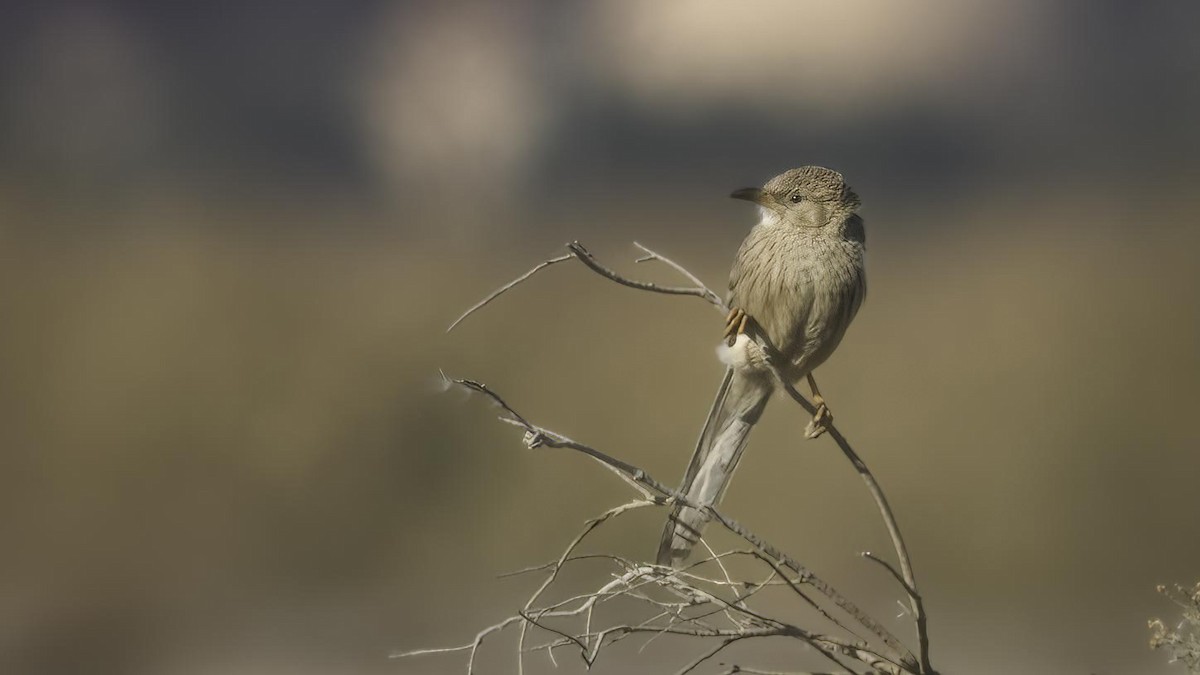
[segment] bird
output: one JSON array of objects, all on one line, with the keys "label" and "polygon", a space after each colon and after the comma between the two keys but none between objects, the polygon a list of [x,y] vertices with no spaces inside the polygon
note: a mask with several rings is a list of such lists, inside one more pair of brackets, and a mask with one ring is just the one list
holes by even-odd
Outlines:
[{"label": "bird", "polygon": [[706,508],[719,503],[745,449],[751,431],[760,418],[780,379],[794,384],[807,377],[817,410],[805,433],[811,439],[819,435],[832,418],[811,371],[826,361],[838,346],[866,296],[865,256],[866,240],[863,220],[857,213],[861,202],[839,172],[819,166],[802,166],[777,175],[760,188],[737,189],[729,196],[757,204],[759,219],[740,246],[730,274],[725,337],[717,352],[727,368],[678,492],[699,509],[677,501],[663,531],[657,555],[657,564],[676,568],[686,559],[710,517]]}]

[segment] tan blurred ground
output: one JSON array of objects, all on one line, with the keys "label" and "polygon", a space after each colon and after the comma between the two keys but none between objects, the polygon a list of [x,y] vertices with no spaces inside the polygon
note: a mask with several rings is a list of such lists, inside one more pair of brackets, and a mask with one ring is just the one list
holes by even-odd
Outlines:
[{"label": "tan blurred ground", "polygon": [[[552,251],[556,242],[578,237],[620,268],[665,279],[665,273],[632,267],[631,235],[683,261],[717,287],[750,215],[716,195],[707,220],[689,212],[680,220],[634,203],[613,205],[613,220],[641,219],[616,234],[599,226],[561,227],[502,248],[377,236],[347,240],[244,238],[175,225],[135,224],[124,236],[64,241],[32,234],[4,240],[3,420],[4,652],[14,672],[344,672],[457,672],[462,660],[452,656],[386,663],[389,650],[461,641],[502,614],[528,582],[492,576],[549,557],[583,519],[621,500],[622,487],[579,457],[525,451],[482,401],[436,392],[437,369],[488,381],[535,420],[632,460],[668,482],[676,480],[720,373],[712,352],[720,319],[699,301],[644,295],[605,283],[579,267],[555,267],[445,336],[444,328],[465,306]],[[937,664],[947,672],[1164,672],[1145,648],[1144,619],[1165,609],[1151,590],[1156,582],[1194,577],[1200,542],[1194,535],[1197,432],[1192,417],[1200,319],[1193,197],[1167,191],[1133,214],[1113,198],[1009,186],[1023,198],[1001,203],[982,193],[929,210],[868,202],[870,298],[843,347],[819,375],[840,423],[886,484],[910,541],[929,606]],[[801,443],[796,410],[774,404],[728,497],[728,509],[852,592],[870,610],[891,616],[895,591],[853,554],[887,547],[865,495],[828,440]],[[609,544],[648,556],[659,522],[650,515],[613,530]],[[604,672],[655,672],[626,656],[597,666]],[[507,666],[512,647],[498,640],[489,652]],[[924,235],[907,238],[911,220],[924,220]]]},{"label": "tan blurred ground", "polygon": [[[709,2],[267,0],[261,3],[13,2],[0,19],[0,674],[343,675],[463,673],[461,654],[388,661],[391,651],[461,643],[514,609],[534,581],[494,576],[554,557],[584,520],[626,499],[624,486],[580,457],[526,449],[483,400],[439,391],[439,370],[488,382],[533,420],[635,462],[668,484],[679,479],[721,373],[714,354],[721,318],[698,300],[637,294],[570,265],[555,266],[446,335],[445,326],[485,294],[577,238],[621,271],[672,281],[669,271],[633,265],[635,239],[673,257],[720,290],[753,214],[723,195],[794,165],[819,162],[840,169],[863,197],[869,237],[870,297],[836,356],[817,373],[839,423],[884,484],[906,533],[930,614],[934,665],[944,673],[1150,675],[1180,672],[1148,648],[1147,618],[1175,616],[1154,585],[1200,580],[1198,531],[1200,248],[1196,7],[1191,3]],[[796,409],[773,402],[726,500],[726,511],[794,554],[876,616],[895,617],[897,589],[856,554],[889,546],[861,485],[827,439],[802,443]],[[663,640],[645,653],[616,649],[595,665],[597,673],[673,673],[694,650]],[[594,545],[648,558],[662,515],[645,513],[608,530]],[[479,673],[515,673],[514,641],[502,637],[486,644]],[[728,656],[795,670],[796,651],[772,644]],[[552,671],[539,656],[526,672]]]}]

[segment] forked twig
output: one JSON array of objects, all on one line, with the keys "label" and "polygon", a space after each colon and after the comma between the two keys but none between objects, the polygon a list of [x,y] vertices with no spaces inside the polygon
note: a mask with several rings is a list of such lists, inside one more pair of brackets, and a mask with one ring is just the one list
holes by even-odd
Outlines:
[{"label": "forked twig", "polygon": [[569,253],[542,261],[526,272],[496,290],[464,312],[445,331],[450,332],[468,317],[500,296],[549,266],[576,258],[593,271],[617,283],[640,290],[673,295],[690,295],[700,297],[722,311],[726,310],[725,304],[717,294],[700,282],[700,280],[676,262],[636,242],[636,246],[648,255],[637,260],[637,262],[657,260],[671,267],[695,283],[695,287],[684,287],[662,286],[654,283],[632,280],[622,276],[599,263],[590,252],[577,240],[566,245]]},{"label": "forked twig", "polygon": [[[685,275],[698,285],[691,287],[681,287],[663,286],[643,281],[630,279],[619,274],[598,262],[590,252],[577,240],[567,245],[568,249],[584,264],[598,274],[616,283],[635,289],[670,295],[688,295],[702,298],[722,311],[726,311],[727,307],[717,294],[703,284],[691,273],[684,271]],[[677,270],[683,270],[681,266],[639,244],[638,247],[648,253],[651,259],[660,260]]]}]

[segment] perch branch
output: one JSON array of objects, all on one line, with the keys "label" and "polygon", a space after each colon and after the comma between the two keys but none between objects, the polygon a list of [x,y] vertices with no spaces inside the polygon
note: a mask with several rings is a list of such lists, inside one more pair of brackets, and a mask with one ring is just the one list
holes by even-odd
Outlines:
[{"label": "perch branch", "polygon": [[[911,608],[914,614],[918,639],[921,667],[921,673],[934,674],[930,661],[927,621],[922,598],[916,590],[917,586],[909,554],[894,514],[881,487],[865,463],[833,423],[828,423],[826,430],[863,480],[868,490],[875,502],[891,539],[900,563],[902,578],[902,585],[908,594]],[[810,414],[815,415],[816,407],[786,381],[781,381],[788,394]]]},{"label": "perch branch", "polygon": [[[526,446],[533,448],[541,446],[574,450],[589,456],[638,486],[642,494],[653,493],[649,498],[656,504],[677,503],[693,508],[707,511],[713,519],[732,533],[751,544],[760,553],[773,559],[797,575],[798,582],[808,585],[826,597],[857,622],[880,639],[896,657],[896,663],[905,667],[913,666],[917,662],[911,652],[881,624],[830,585],[801,564],[733,519],[729,518],[714,508],[689,501],[685,495],[653,478],[642,469],[551,430],[535,425],[515,410],[491,389],[482,383],[472,380],[451,378],[449,381],[486,396],[509,414],[501,420],[524,429]],[[563,556],[568,556],[582,539],[580,535]],[[606,519],[611,511],[596,520]],[[549,579],[542,590],[550,584]]]},{"label": "perch branch", "polygon": [[[919,672],[928,675],[935,673],[930,663],[927,621],[922,599],[918,592],[910,558],[893,513],[880,486],[866,465],[835,426],[830,421],[825,428],[865,483],[881,514],[900,563],[900,573],[882,559],[867,554],[869,558],[889,569],[908,595],[915,618],[920,653]],[[720,297],[684,267],[636,242],[636,246],[646,254],[636,262],[657,261],[666,264],[695,285],[688,287],[665,286],[627,278],[600,263],[579,241],[567,245],[568,254],[546,260],[497,290],[463,314],[449,327],[450,331],[471,314],[546,267],[575,258],[594,272],[614,282],[634,289],[672,295],[689,295],[699,297],[723,312],[727,307]],[[661,505],[669,500],[698,508],[680,494],[645,474],[641,469],[549,430],[529,423],[483,384],[469,380],[453,381],[488,396],[511,416],[500,419],[525,430],[525,444],[531,448],[542,446],[573,449],[588,455],[619,475],[649,500]],[[710,507],[702,507],[728,530],[748,541],[759,551],[794,572],[800,581],[815,588],[878,637],[897,655],[906,670],[916,664],[916,658],[884,628],[805,568],[747,530]],[[776,371],[775,375],[789,395],[810,414],[815,414],[816,408]],[[555,568],[555,573],[569,557],[569,549]],[[529,623],[525,622],[522,629],[523,635]]]}]

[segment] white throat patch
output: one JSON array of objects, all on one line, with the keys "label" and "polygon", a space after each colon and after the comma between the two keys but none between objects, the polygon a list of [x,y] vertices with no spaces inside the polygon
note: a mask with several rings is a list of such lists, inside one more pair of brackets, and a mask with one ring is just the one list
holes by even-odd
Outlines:
[{"label": "white throat patch", "polygon": [[759,224],[768,227],[772,227],[780,223],[780,219],[779,214],[773,210],[767,208],[767,207],[760,206],[758,207],[760,218]]}]

